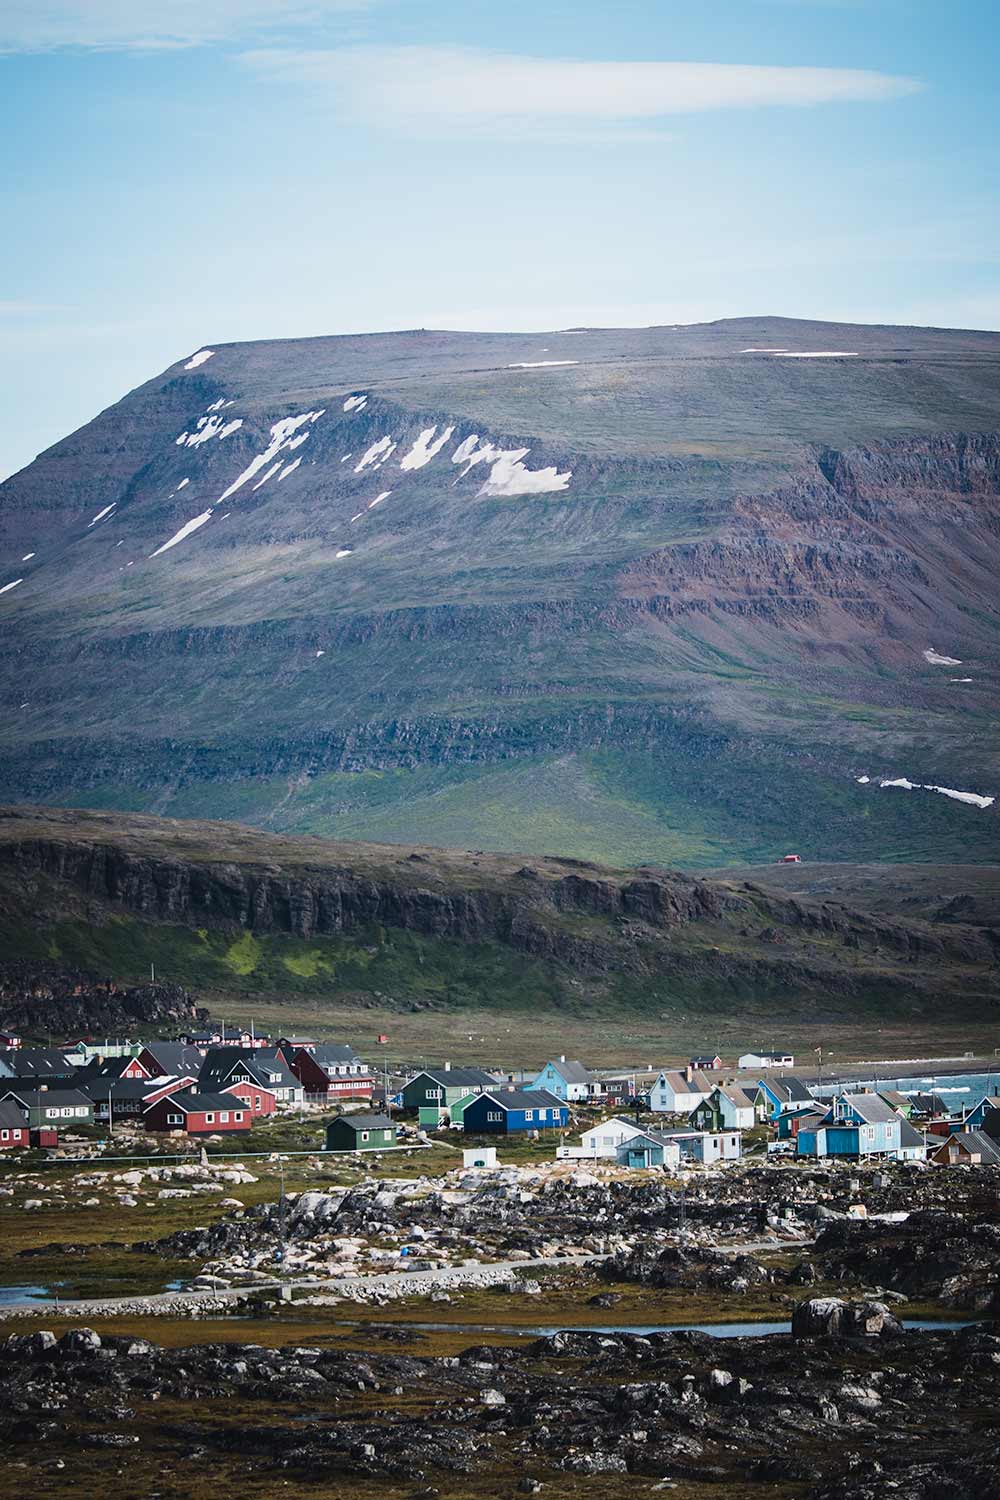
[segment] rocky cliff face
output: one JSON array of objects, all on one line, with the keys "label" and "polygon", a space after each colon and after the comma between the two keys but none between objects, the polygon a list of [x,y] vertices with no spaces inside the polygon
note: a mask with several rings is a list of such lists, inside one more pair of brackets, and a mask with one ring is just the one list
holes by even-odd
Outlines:
[{"label": "rocky cliff face", "polygon": [[832,997],[877,1003],[886,1009],[935,1006],[961,975],[963,1006],[995,1007],[1000,934],[992,928],[893,919],[829,902],[788,897],[750,882],[706,881],[665,870],[617,871],[560,859],[518,861],[501,857],[288,839],[242,831],[231,844],[222,825],[11,809],[0,814],[0,888],[23,892],[20,922],[54,926],[72,917],[112,929],[117,915],[132,918],[154,934],[162,924],[235,939],[244,932],[261,941],[339,944],[382,943],[388,934],[412,934],[477,951],[490,945],[585,978],[652,986],[667,981],[706,998],[732,993],[786,999],[795,1006],[829,1003]]},{"label": "rocky cliff face", "polygon": [[[280,828],[541,850],[553,822],[569,852],[701,864],[780,854],[789,844],[825,857],[992,858],[996,808],[927,789],[997,797],[1000,767],[990,719],[1000,705],[1000,633],[995,584],[1000,538],[1000,338],[920,331],[830,329],[828,342],[858,355],[853,361],[780,361],[741,352],[770,337],[814,347],[816,328],[782,324],[574,335],[572,365],[530,370],[531,338],[418,335],[225,347],[191,373],[179,362],[0,488],[0,611],[8,647],[1,666],[0,778],[9,796],[61,803],[125,804],[190,816],[221,814]],[[545,806],[525,805],[517,830],[494,807],[510,783],[460,768],[507,766],[544,778]]]},{"label": "rocky cliff face", "polygon": [[51,964],[35,964],[6,960],[0,963],[0,1024],[4,1029],[29,1037],[41,1037],[48,1033],[61,1037],[128,1034],[195,1023],[208,1015],[182,986],[167,983],[123,984],[85,972],[65,970]]}]

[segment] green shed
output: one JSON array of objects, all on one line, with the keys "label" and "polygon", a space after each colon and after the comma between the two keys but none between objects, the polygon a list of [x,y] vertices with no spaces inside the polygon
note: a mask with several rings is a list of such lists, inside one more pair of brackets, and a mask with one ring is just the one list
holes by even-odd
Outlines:
[{"label": "green shed", "polygon": [[379,1150],[394,1146],[396,1142],[396,1128],[390,1117],[374,1114],[363,1114],[352,1116],[340,1116],[327,1125],[326,1150],[349,1152]]}]

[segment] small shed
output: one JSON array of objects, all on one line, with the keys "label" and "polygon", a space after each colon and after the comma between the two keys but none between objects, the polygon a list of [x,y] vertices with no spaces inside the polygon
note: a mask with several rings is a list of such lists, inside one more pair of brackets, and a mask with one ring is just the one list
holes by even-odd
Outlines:
[{"label": "small shed", "polygon": [[479,1148],[463,1150],[463,1167],[468,1168],[492,1168],[497,1166],[497,1149],[493,1147],[479,1147]]},{"label": "small shed", "polygon": [[396,1128],[389,1116],[373,1114],[363,1114],[352,1116],[342,1116],[328,1123],[326,1135],[326,1151],[351,1152],[381,1150],[396,1145]]}]

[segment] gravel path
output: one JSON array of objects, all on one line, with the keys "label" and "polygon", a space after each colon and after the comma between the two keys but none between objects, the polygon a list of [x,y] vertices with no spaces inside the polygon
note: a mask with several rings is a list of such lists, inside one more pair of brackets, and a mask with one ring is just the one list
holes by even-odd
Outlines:
[{"label": "gravel path", "polygon": [[[552,1269],[569,1269],[606,1260],[604,1253],[458,1265],[437,1266],[428,1270],[407,1270],[362,1274],[355,1273],[333,1278],[264,1281],[238,1287],[172,1291],[139,1297],[32,1301],[5,1304],[0,1310],[0,1320],[27,1315],[85,1317],[129,1316],[165,1316],[230,1312],[235,1304],[261,1293],[296,1293],[362,1300],[422,1296],[453,1286],[485,1287],[510,1281],[514,1275]],[[723,1253],[746,1254],[812,1244],[813,1240],[780,1240],[772,1238],[714,1247]]]}]

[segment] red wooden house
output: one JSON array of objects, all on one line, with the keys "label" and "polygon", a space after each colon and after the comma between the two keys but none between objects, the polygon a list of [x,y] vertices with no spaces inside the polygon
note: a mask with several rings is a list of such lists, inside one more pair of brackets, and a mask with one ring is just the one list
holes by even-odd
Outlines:
[{"label": "red wooden house", "polygon": [[277,1098],[273,1091],[251,1081],[236,1081],[221,1088],[222,1093],[232,1095],[240,1099],[246,1106],[253,1118],[275,1114]]},{"label": "red wooden house", "polygon": [[252,1115],[244,1103],[230,1094],[209,1094],[181,1093],[164,1097],[144,1112],[144,1124],[147,1131],[165,1131],[180,1130],[189,1135],[205,1135],[248,1131],[252,1124]]},{"label": "red wooden house", "polygon": [[0,1150],[26,1148],[29,1144],[29,1129],[20,1109],[12,1101],[3,1101],[0,1105]]},{"label": "red wooden house", "polygon": [[315,1098],[371,1098],[376,1080],[367,1067],[354,1053],[351,1046],[321,1043],[308,1048],[300,1047],[290,1060],[290,1069],[301,1082],[307,1096]]}]

